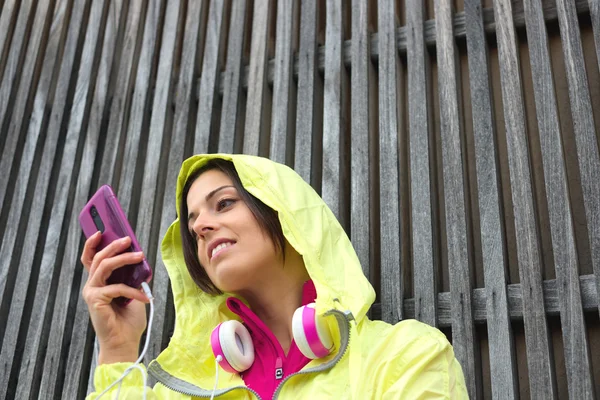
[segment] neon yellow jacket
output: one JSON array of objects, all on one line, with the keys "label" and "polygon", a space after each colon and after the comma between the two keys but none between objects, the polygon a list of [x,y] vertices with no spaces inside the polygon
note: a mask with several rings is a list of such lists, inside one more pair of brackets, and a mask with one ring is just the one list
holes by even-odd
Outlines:
[{"label": "neon yellow jacket", "polygon": [[[374,290],[364,275],[350,240],[333,214],[316,192],[290,168],[263,158],[244,155],[198,155],[187,159],[182,165],[177,184],[177,208],[187,178],[210,159],[217,157],[233,161],[244,187],[264,203],[277,211],[285,238],[303,257],[308,272],[317,290],[317,312],[333,316],[328,318],[336,348],[328,357],[312,361],[299,372],[284,379],[274,394],[276,399],[457,399],[468,398],[461,368],[446,337],[436,329],[414,320],[406,320],[393,325],[368,319],[366,313],[375,299]],[[201,291],[192,280],[184,263],[178,219],[167,230],[161,246],[162,256],[170,277],[176,313],[175,331],[169,345],[147,369],[159,382],[151,389],[147,389],[147,399],[169,399],[210,398],[215,382],[215,361],[210,345],[210,333],[217,324],[235,317],[224,303],[229,294],[210,296]],[[256,399],[255,394],[250,391],[239,376],[220,370],[215,399]],[[94,378],[96,392],[87,397],[93,399],[120,376],[131,364],[120,363],[97,366]],[[141,373],[134,371],[124,380],[119,399],[140,399],[143,391]],[[103,398],[112,399],[114,394],[110,391]]]}]

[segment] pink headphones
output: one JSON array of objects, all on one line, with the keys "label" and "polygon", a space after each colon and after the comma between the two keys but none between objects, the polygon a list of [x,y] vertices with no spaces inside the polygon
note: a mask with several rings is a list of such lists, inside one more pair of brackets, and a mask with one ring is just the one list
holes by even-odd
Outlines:
[{"label": "pink headphones", "polygon": [[[239,321],[231,320],[220,324],[212,331],[211,338],[212,349],[215,357],[221,356],[220,366],[225,370],[232,373],[243,372],[251,366],[254,360],[254,348],[249,332]],[[323,317],[316,316],[315,302],[296,309],[293,316],[292,325],[294,340],[298,348],[307,358],[314,359],[325,357],[329,354],[333,346],[331,334]]]}]

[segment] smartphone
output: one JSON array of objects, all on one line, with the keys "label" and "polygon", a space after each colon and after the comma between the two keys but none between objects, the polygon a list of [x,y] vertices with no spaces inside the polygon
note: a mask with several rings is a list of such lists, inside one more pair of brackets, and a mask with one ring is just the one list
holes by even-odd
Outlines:
[{"label": "smartphone", "polygon": [[[79,221],[86,239],[98,231],[102,234],[101,241],[97,248],[98,252],[116,240],[127,236],[131,237],[131,245],[127,251],[137,252],[142,250],[119,202],[111,186],[103,184],[84,207],[79,216]],[[152,271],[145,257],[141,263],[124,266],[115,270],[107,280],[107,284],[123,283],[134,288],[139,288],[144,281],[149,282],[152,276]],[[124,306],[132,300],[124,297],[120,297],[113,300],[118,304]]]}]

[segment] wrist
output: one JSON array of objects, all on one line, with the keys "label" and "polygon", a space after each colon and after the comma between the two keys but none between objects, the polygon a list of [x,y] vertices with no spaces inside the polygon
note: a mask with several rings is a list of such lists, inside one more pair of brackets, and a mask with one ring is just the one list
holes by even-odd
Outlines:
[{"label": "wrist", "polygon": [[138,357],[139,348],[139,344],[133,344],[135,345],[127,344],[129,345],[110,346],[106,346],[100,345],[98,357],[98,364],[109,364],[123,362],[135,362]]}]

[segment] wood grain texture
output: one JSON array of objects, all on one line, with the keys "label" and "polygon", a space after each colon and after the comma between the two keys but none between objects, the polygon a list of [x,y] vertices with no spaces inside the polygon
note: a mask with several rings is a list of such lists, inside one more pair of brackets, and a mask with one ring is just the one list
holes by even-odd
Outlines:
[{"label": "wood grain texture", "polygon": [[[509,284],[507,287],[507,294],[509,313],[510,319],[514,321],[522,321],[524,317],[524,304],[521,284]],[[595,275],[589,275],[579,276],[583,308],[585,312],[595,311],[598,306],[598,297],[595,288]],[[560,312],[560,302],[556,280],[552,279],[543,282],[543,290],[545,309],[548,316],[558,316]],[[484,288],[477,288],[473,290],[473,309],[474,323],[479,324],[486,323],[491,317],[487,309],[488,291]],[[451,327],[453,321],[453,317],[451,313],[451,296],[450,292],[439,292],[437,296],[439,307],[439,327]],[[404,311],[405,319],[415,318],[415,298],[407,298],[404,302]],[[372,308],[374,318],[379,318],[381,315],[381,303],[375,303]]]},{"label": "wood grain texture", "polygon": [[[75,164],[72,168],[79,172],[73,193],[70,187],[63,199],[64,202],[73,195],[73,202],[66,218],[62,223],[68,226],[62,259],[54,249],[47,261],[43,259],[42,264],[48,262],[54,269],[58,265],[60,270],[51,319],[51,323],[44,362],[44,373],[38,390],[51,398],[61,396],[61,381],[71,379],[79,379],[80,369],[71,370],[65,376],[61,372],[68,370],[69,362],[65,367],[65,356],[69,353],[62,338],[67,335],[74,339],[76,349],[78,340],[86,340],[80,332],[86,332],[89,322],[89,315],[80,294],[76,313],[72,312],[71,297],[72,290],[81,293],[81,287],[88,277],[84,273],[79,286],[74,278],[80,275],[82,267],[80,260],[81,242],[82,237],[78,217],[80,211],[96,188],[92,187],[92,182],[102,123],[108,111],[106,104],[118,29],[121,16],[124,11],[122,1],[111,2],[103,22],[104,34],[103,50],[100,59],[87,58],[85,66],[83,58],[81,68],[93,69],[93,62],[98,64],[96,74],[82,75],[95,81],[95,89],[91,99],[84,99],[91,102],[83,107],[90,107],[83,153],[79,167]],[[86,85],[91,83],[79,80],[81,85]],[[111,169],[112,165],[100,167]],[[63,229],[60,224],[58,228],[60,233]],[[72,128],[82,129],[81,125]],[[106,11],[100,8],[100,14]],[[67,328],[73,326],[73,331]]]},{"label": "wood grain texture", "polygon": [[457,49],[454,40],[452,21],[452,8],[450,2],[435,0],[435,11],[437,42],[438,85],[440,114],[440,129],[442,153],[446,235],[451,302],[451,312],[453,316],[452,331],[452,342],[456,357],[463,369],[468,392],[470,398],[481,398],[482,392],[478,352],[475,346],[477,340],[472,319],[472,303],[471,260],[469,256],[469,244],[467,240],[467,208],[465,191],[464,160],[466,154],[461,116],[462,112],[459,93],[460,79],[457,63]]},{"label": "wood grain texture", "polygon": [[269,157],[275,162],[291,164],[292,158],[292,145],[291,141],[295,136],[294,116],[298,114],[295,110],[296,85],[293,79],[293,36],[296,31],[296,16],[299,4],[298,0],[282,0],[277,3],[276,43],[273,76],[273,103],[271,117],[271,133]]},{"label": "wood grain texture", "polygon": [[589,358],[589,347],[581,301],[580,287],[578,277],[578,263],[568,186],[566,168],[563,158],[564,153],[561,137],[547,34],[540,0],[524,0],[527,28],[528,44],[531,62],[536,108],[548,205],[554,262],[560,302],[561,320],[565,361],[570,398],[590,399],[595,397],[591,373],[591,362]]},{"label": "wood grain texture", "polygon": [[233,153],[235,140],[236,128],[241,117],[240,97],[241,89],[242,53],[244,40],[246,5],[246,0],[233,1],[231,13],[228,38],[226,62],[226,67],[224,72],[221,76],[221,81],[222,90],[218,91],[222,93],[222,104],[218,151],[228,153]]},{"label": "wood grain texture", "polygon": [[566,71],[573,124],[580,172],[593,270],[596,277],[596,289],[600,294],[600,204],[598,200],[600,196],[600,159],[599,150],[593,115],[581,40],[579,32],[579,24],[573,9],[573,1],[562,0],[557,2],[559,13],[559,23]]},{"label": "wood grain texture", "polygon": [[263,147],[265,143],[265,136],[268,130],[265,124],[265,109],[269,101],[270,92],[268,87],[266,74],[267,68],[267,47],[269,20],[269,16],[273,9],[272,0],[255,0],[254,5],[252,27],[250,62],[248,78],[248,91],[245,124],[243,143],[243,154],[264,155],[268,149]]},{"label": "wood grain texture", "polygon": [[347,126],[345,116],[345,100],[347,96],[347,73],[344,66],[342,57],[343,45],[343,4],[341,0],[328,0],[326,4],[326,41],[325,50],[324,93],[323,142],[322,181],[322,197],[343,226],[347,226],[341,209],[342,185],[347,185],[349,181],[345,177],[342,165],[342,150],[344,146],[345,134]]},{"label": "wood grain texture", "polygon": [[430,61],[425,46],[423,31],[424,5],[422,0],[413,0],[407,6],[407,39],[408,85],[409,143],[412,228],[412,245],[414,280],[415,306],[415,318],[432,326],[437,326],[437,309],[435,292],[437,294],[436,274],[438,261],[434,255],[434,239],[432,209],[432,199],[430,185],[430,128],[428,92],[427,81]]},{"label": "wood grain texture", "polygon": [[302,0],[301,5],[300,34],[300,45],[298,53],[298,90],[294,156],[294,170],[306,181],[315,186],[315,173],[312,160],[320,155],[315,149],[314,143],[319,139],[314,136],[322,130],[317,125],[316,116],[318,103],[317,94],[318,75],[317,64],[317,46],[316,37],[317,33],[318,9],[317,2],[310,0]]},{"label": "wood grain texture", "polygon": [[512,329],[508,312],[506,267],[507,263],[504,251],[504,236],[501,217],[501,194],[496,137],[494,122],[486,37],[484,33],[481,4],[481,0],[467,0],[465,4],[469,74],[469,80],[472,102],[471,101],[476,161],[478,199],[484,277],[486,294],[487,330],[495,334],[488,335],[489,345],[489,358],[495,361],[490,363],[491,390],[493,399],[516,399],[518,395],[517,380],[517,370]]},{"label": "wood grain texture", "polygon": [[[56,128],[46,133],[49,115],[46,111],[48,104],[52,104],[55,91],[54,78],[60,64],[59,54],[69,20],[66,14],[67,0],[57,2],[54,11],[49,36],[31,116],[27,130],[24,148],[19,168],[8,218],[8,225],[15,228],[8,230],[1,243],[0,254],[0,270],[17,269],[8,315],[2,317],[5,331],[4,340],[1,341],[0,398],[12,398],[15,393],[16,382],[9,381],[13,368],[17,370],[22,354],[19,350],[23,335],[21,322],[27,314],[26,302],[28,288],[37,277],[34,262],[35,251],[28,251],[23,249],[36,249],[41,227],[52,167],[55,161],[59,132]],[[63,107],[57,109],[58,115],[62,115]],[[39,170],[31,166],[39,165]],[[27,229],[16,229],[20,226]],[[5,280],[0,285],[4,286]]]},{"label": "wood grain texture", "polygon": [[[29,15],[29,3],[25,2],[20,9],[24,13],[19,15],[15,35],[25,35],[23,25],[29,17],[32,21],[26,48],[21,48],[24,43],[15,43],[10,52],[8,62],[0,88],[0,135],[4,137],[4,146],[0,161],[0,190],[0,210],[6,210],[5,204],[9,203],[13,190],[8,190],[14,183],[15,169],[20,163],[25,137],[25,124],[31,111],[32,104],[39,76],[35,69],[43,59],[43,45],[48,34],[48,29],[52,15],[49,11],[49,2],[43,2],[36,7],[34,15]],[[4,290],[0,285],[0,299],[2,299]],[[16,93],[11,92],[16,89]]]},{"label": "wood grain texture", "polygon": [[369,67],[370,69],[368,30],[368,10],[366,2],[358,0],[352,0],[352,57],[351,80],[351,162],[350,237],[359,259],[365,276],[370,277],[371,266],[370,261],[371,250],[370,245],[371,228],[370,215],[371,208],[370,193],[369,157]]},{"label": "wood grain texture", "polygon": [[[35,197],[31,207],[30,224],[23,247],[30,248],[43,245],[43,255],[37,278],[37,282],[51,282],[55,271],[55,264],[47,261],[56,253],[59,246],[59,238],[68,202],[60,200],[67,198],[73,174],[73,166],[77,153],[77,148],[82,139],[79,129],[67,129],[66,136],[59,137],[64,116],[68,112],[67,104],[74,101],[75,96],[82,94],[88,87],[81,87],[71,80],[76,72],[76,55],[79,38],[86,35],[83,20],[85,1],[74,5],[71,15],[56,87],[52,110],[48,122],[47,134],[48,138],[44,146],[43,156],[44,160],[54,157],[58,147],[63,146],[58,178],[50,176],[51,167],[43,161],[35,191],[41,195]],[[43,347],[46,339],[49,305],[53,289],[48,284],[38,284],[35,289],[35,295],[21,359],[18,384],[16,389],[15,398],[27,398],[36,391],[41,377],[43,357]],[[93,14],[88,23],[88,38],[92,47],[88,46],[87,50],[94,49],[100,21],[99,14]],[[39,224],[42,220],[44,204],[50,200],[50,192],[54,192],[50,221],[45,231],[38,230]],[[28,252],[22,256],[22,263],[33,264],[34,252]],[[76,88],[73,94],[74,98],[69,98],[68,89],[73,83]],[[89,55],[83,52],[82,59]],[[57,157],[52,163],[60,162]],[[83,78],[83,71],[78,75]]]},{"label": "wood grain texture", "polygon": [[598,63],[600,66],[600,2],[596,0],[588,0],[590,17],[591,19],[594,36],[596,52]]},{"label": "wood grain texture", "polygon": [[156,72],[156,65],[153,61],[158,51],[159,40],[158,36],[159,28],[159,19],[163,5],[163,1],[150,1],[147,6],[143,23],[141,46],[137,62],[130,67],[135,69],[135,82],[132,88],[131,101],[128,118],[120,175],[118,179],[118,195],[120,202],[135,231],[136,215],[136,210],[132,208],[132,201],[139,190],[139,179],[142,166],[140,154],[143,152],[148,124],[149,104],[152,93],[153,77]]},{"label": "wood grain texture", "polygon": [[[6,60],[4,55],[8,53],[12,37],[12,33],[14,29],[18,13],[18,5],[16,0],[7,0],[0,8],[0,81],[1,83]],[[4,141],[0,138],[0,155],[2,151]]]},{"label": "wood grain texture", "polygon": [[399,145],[398,141],[399,129],[398,103],[401,99],[399,93],[401,72],[396,43],[396,15],[394,1],[379,2],[378,22],[379,30],[379,125],[379,137],[380,203],[386,205],[381,211],[380,216],[381,248],[381,277],[382,320],[392,323],[402,319],[402,303],[404,295],[404,285],[401,272],[401,238],[406,232],[401,231],[400,188]]},{"label": "wood grain texture", "polygon": [[512,17],[510,1],[503,0],[496,3],[494,10],[497,23],[497,32],[503,106],[507,137],[511,190],[513,206],[520,280],[522,285],[524,302],[530,306],[524,308],[524,321],[531,398],[549,399],[556,397],[556,384],[543,299],[541,268],[541,258],[534,209],[528,145],[516,37]]},{"label": "wood grain texture", "polygon": [[[159,239],[163,238],[169,226],[176,219],[175,195],[177,176],[186,152],[186,138],[191,127],[190,104],[195,99],[194,86],[195,74],[199,48],[199,32],[202,28],[199,16],[203,14],[208,6],[206,1],[191,3],[186,17],[183,42],[182,57],[174,100],[175,106],[173,132],[170,140],[165,187],[162,194],[162,210],[157,210],[160,214],[160,220]],[[160,252],[160,240],[157,246],[157,255],[155,263],[152,289],[155,300],[155,307],[156,313],[151,334],[152,340],[145,359],[146,365],[158,356],[168,338],[164,336],[172,329],[174,321],[174,310],[169,301],[170,282]]]},{"label": "wood grain texture", "polygon": [[212,1],[210,5],[208,24],[204,49],[202,69],[202,74],[200,82],[200,95],[196,121],[194,148],[194,154],[205,153],[209,151],[209,141],[213,125],[213,111],[215,100],[217,76],[219,71],[220,63],[219,56],[220,52],[219,49],[224,29],[223,19],[224,3]]}]

